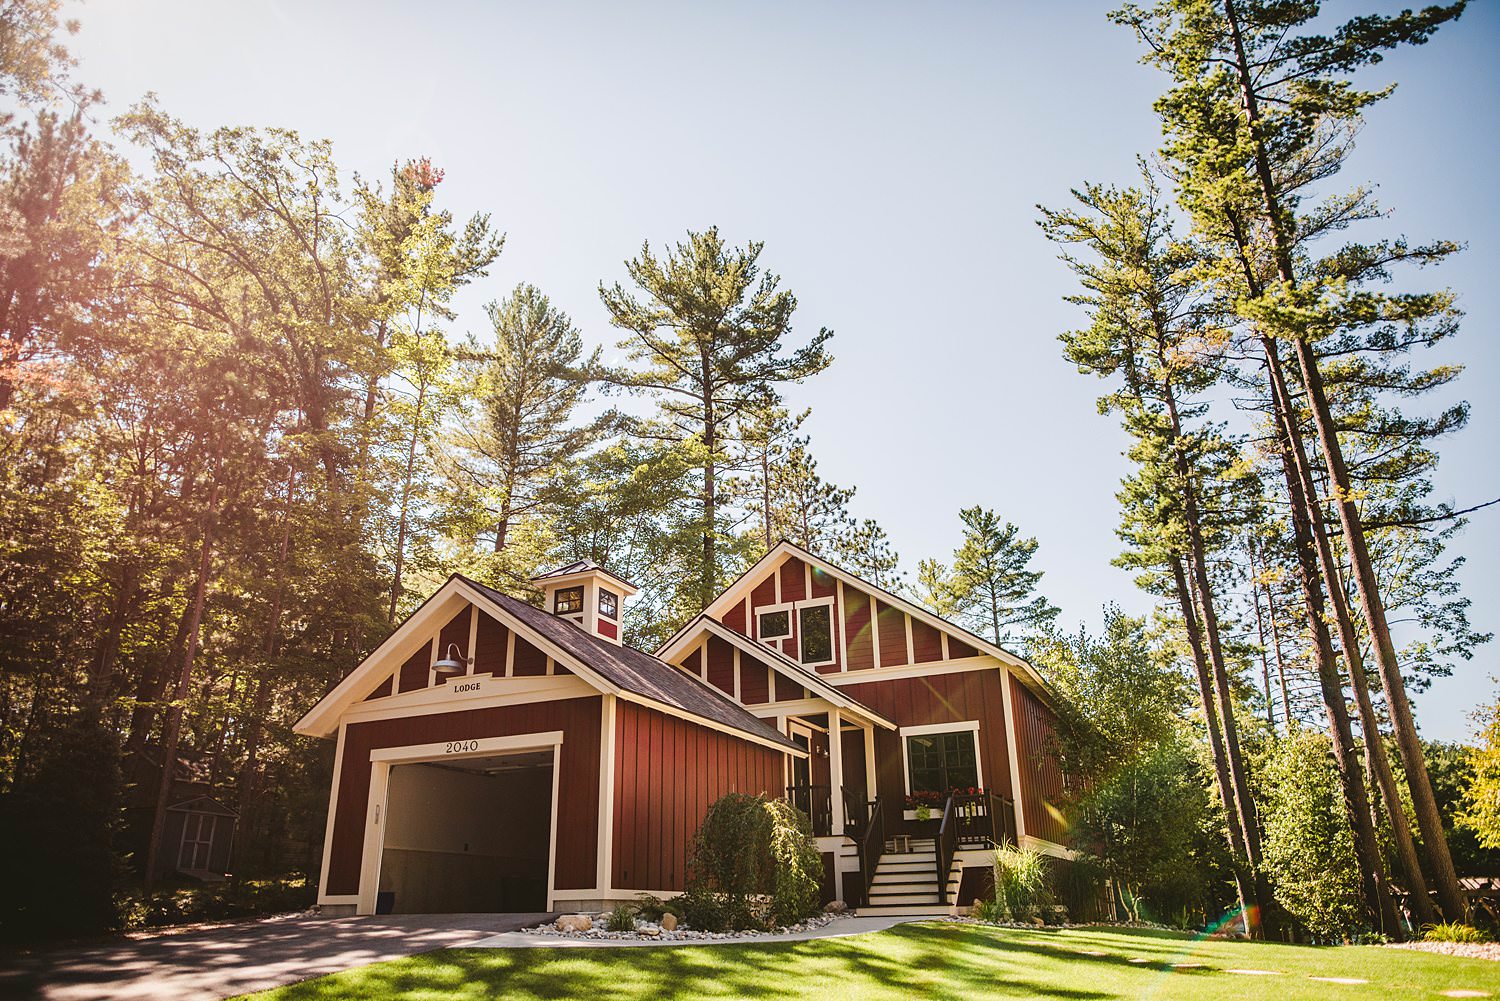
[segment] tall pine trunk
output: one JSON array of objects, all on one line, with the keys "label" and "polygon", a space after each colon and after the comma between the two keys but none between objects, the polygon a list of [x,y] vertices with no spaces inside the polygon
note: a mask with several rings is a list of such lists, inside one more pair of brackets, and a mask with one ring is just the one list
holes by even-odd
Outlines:
[{"label": "tall pine trunk", "polygon": [[1188,640],[1213,763],[1216,787],[1224,806],[1235,879],[1247,930],[1260,924],[1257,919],[1265,903],[1258,897],[1256,884],[1248,876],[1248,856],[1239,814],[1234,806],[1232,789],[1222,736],[1218,723],[1210,672],[1199,629],[1197,614],[1181,559],[1174,556],[1172,566],[1175,589]]},{"label": "tall pine trunk", "polygon": [[[1462,920],[1466,912],[1410,706],[1357,505],[1323,383],[1311,345],[1299,334],[1293,341],[1298,364],[1330,478],[1369,636],[1376,658],[1427,859],[1442,907],[1449,920]],[[1260,186],[1279,279],[1289,290],[1297,287],[1291,239],[1265,145],[1259,134],[1260,118],[1252,68],[1246,56],[1234,0],[1224,0],[1235,51],[1237,73],[1255,156],[1255,173]]]},{"label": "tall pine trunk", "polygon": [[1300,471],[1305,463],[1305,454],[1273,341],[1263,334],[1259,339],[1265,351],[1281,460],[1290,503],[1296,552],[1313,639],[1314,657],[1333,747],[1335,762],[1345,799],[1366,905],[1385,933],[1399,939],[1403,933],[1384,876],[1367,793],[1354,742],[1343,689],[1327,627],[1323,590],[1319,585],[1319,570],[1313,521],[1319,516]]},{"label": "tall pine trunk", "polygon": [[1224,740],[1225,753],[1233,795],[1233,807],[1239,815],[1247,858],[1255,884],[1255,897],[1264,905],[1260,916],[1264,921],[1271,894],[1264,872],[1258,813],[1245,771],[1227,670],[1224,658],[1202,530],[1195,477],[1183,450],[1182,429],[1174,393],[1165,386],[1163,396],[1171,423],[1173,461],[1180,481],[1190,552],[1189,564],[1196,593]]}]

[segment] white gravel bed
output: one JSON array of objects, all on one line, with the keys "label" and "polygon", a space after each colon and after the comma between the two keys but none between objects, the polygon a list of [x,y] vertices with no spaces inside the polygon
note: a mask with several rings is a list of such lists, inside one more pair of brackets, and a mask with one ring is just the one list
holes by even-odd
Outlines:
[{"label": "white gravel bed", "polygon": [[1500,961],[1500,943],[1413,942],[1389,943],[1384,947],[1391,948],[1408,949],[1454,956]]},{"label": "white gravel bed", "polygon": [[690,941],[751,940],[773,936],[784,936],[818,929],[850,916],[848,911],[837,913],[823,913],[794,925],[765,930],[710,932],[681,927],[671,930],[664,929],[659,923],[637,919],[635,932],[613,932],[605,930],[609,912],[588,915],[592,921],[592,927],[585,931],[561,930],[552,922],[520,930],[520,934],[577,940]]}]

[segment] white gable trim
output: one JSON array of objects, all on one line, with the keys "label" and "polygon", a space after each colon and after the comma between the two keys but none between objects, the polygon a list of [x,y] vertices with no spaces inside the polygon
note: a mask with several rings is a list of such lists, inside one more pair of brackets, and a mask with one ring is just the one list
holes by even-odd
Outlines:
[{"label": "white gable trim", "polygon": [[[823,676],[806,668],[772,647],[740,634],[702,613],[691,622],[687,630],[680,632],[673,648],[663,650],[661,657],[666,660],[689,653],[702,638],[709,634],[715,635],[729,643],[738,657],[741,651],[754,657],[763,657],[780,666],[780,670],[836,707],[846,710],[852,715],[887,729],[896,730],[896,723],[883,717],[839,691],[837,687]],[[746,706],[755,715],[755,707]]]},{"label": "white gable trim", "polygon": [[[414,638],[435,632],[457,613],[461,604],[468,603],[502,622],[515,634],[519,634],[550,656],[563,662],[599,692],[618,695],[617,688],[575,657],[560,649],[515,617],[507,614],[482,594],[454,575],[418,608],[357,667],[315,705],[293,728],[294,732],[305,735],[325,737],[334,733],[340,719],[356,703],[364,698],[376,677],[399,666],[391,662]],[[418,694],[414,692],[385,697],[392,699]]]},{"label": "white gable trim", "polygon": [[[1045,681],[1028,662],[1008,651],[896,594],[861,579],[856,576],[786,540],[778,543],[707,607],[703,614],[719,620],[728,608],[743,598],[746,590],[768,570],[775,568],[779,582],[779,566],[793,555],[847,584],[865,592],[942,632],[955,634],[964,642],[1023,672],[1030,683],[1049,701],[1055,698]],[[871,675],[885,669],[876,668]]]}]

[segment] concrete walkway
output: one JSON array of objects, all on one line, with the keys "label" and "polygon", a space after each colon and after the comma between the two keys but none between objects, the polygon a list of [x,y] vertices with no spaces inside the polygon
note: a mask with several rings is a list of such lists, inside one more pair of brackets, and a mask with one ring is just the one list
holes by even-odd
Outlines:
[{"label": "concrete walkway", "polygon": [[883,931],[900,924],[921,921],[941,920],[946,914],[936,913],[931,915],[879,916],[854,916],[842,918],[818,927],[797,932],[718,939],[687,939],[667,940],[645,939],[616,939],[526,934],[519,931],[506,932],[467,944],[468,948],[561,948],[711,946],[803,941],[817,939],[843,937]]},{"label": "concrete walkway", "polygon": [[0,954],[0,998],[48,1001],[146,1001],[213,1001],[358,966],[442,948],[469,946],[500,933],[537,924],[550,916],[543,914],[465,914],[377,916],[330,918],[299,914],[213,927],[161,932]]}]

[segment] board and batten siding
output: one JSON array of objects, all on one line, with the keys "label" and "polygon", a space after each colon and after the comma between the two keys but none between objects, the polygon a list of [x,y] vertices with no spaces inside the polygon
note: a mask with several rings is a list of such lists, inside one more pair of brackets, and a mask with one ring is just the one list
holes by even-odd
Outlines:
[{"label": "board and batten siding", "polygon": [[612,885],[617,890],[681,890],[685,884],[689,846],[710,804],[729,792],[781,796],[784,776],[784,753],[634,703],[619,701],[616,706],[615,810]]},{"label": "board and batten siding", "polygon": [[350,724],[346,730],[325,893],[330,896],[358,894],[371,773],[370,753],[373,749],[502,736],[562,731],[564,735],[559,754],[555,890],[594,888],[597,874],[601,697],[590,697],[456,711]]},{"label": "board and batten siding", "polygon": [[[965,671],[885,680],[876,680],[840,686],[841,691],[903,727],[971,721],[979,723],[979,751],[983,780],[987,788],[1006,797],[1013,797],[1007,741],[1002,672],[998,670]],[[902,742],[898,733],[879,728],[875,734],[878,794],[891,803],[901,804],[906,794]]]},{"label": "board and batten siding", "polygon": [[1011,677],[1012,701],[1018,720],[1018,752],[1023,793],[1021,798],[1026,834],[1060,844],[1066,841],[1066,827],[1060,812],[1064,789],[1063,773],[1052,747],[1057,727],[1057,716],[1020,681]]}]

